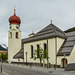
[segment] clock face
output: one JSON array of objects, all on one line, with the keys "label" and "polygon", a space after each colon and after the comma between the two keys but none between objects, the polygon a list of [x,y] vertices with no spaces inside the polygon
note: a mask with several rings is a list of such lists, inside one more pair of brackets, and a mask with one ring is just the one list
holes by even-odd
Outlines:
[{"label": "clock face", "polygon": [[17,29],[19,29],[19,26],[16,26]]}]

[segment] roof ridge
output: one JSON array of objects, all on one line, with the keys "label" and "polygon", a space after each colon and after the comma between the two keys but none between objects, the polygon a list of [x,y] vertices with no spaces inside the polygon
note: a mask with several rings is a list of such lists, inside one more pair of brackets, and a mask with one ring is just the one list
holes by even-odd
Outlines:
[{"label": "roof ridge", "polygon": [[50,25],[53,25],[56,29],[57,27],[56,31],[59,31],[60,30],[64,35],[66,38],[65,32],[63,31],[53,24]]}]

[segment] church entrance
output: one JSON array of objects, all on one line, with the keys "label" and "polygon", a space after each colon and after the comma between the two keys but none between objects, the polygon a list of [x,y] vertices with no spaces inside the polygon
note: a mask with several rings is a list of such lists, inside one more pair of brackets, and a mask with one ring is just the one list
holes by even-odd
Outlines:
[{"label": "church entrance", "polygon": [[61,61],[61,66],[63,69],[68,62],[66,58],[63,58]]}]

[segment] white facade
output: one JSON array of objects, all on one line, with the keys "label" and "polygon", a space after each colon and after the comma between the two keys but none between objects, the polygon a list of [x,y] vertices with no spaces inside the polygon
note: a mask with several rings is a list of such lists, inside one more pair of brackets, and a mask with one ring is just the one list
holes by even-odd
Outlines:
[{"label": "white facade", "polygon": [[[21,24],[20,18],[15,15],[15,11],[14,10],[14,14],[9,20],[10,24],[10,28],[8,32],[8,62],[21,62],[36,63],[40,63],[40,60],[38,59],[34,60],[34,58],[31,58],[31,46],[33,46],[33,50],[37,50],[37,43],[43,50],[44,48],[44,44],[47,44],[47,39],[48,41],[48,51],[49,63],[54,65],[54,64],[62,66],[60,67],[65,67],[65,64],[70,63],[75,63],[75,59],[73,59],[75,55],[75,42],[72,41],[75,41],[74,36],[75,32],[71,33],[70,33],[66,35],[65,34],[64,32],[54,25],[52,23],[40,31],[40,32],[34,35],[35,34],[34,33],[29,35],[31,36],[27,39],[22,39],[21,38],[20,24],[19,26],[20,22]],[[62,45],[64,44],[65,40],[67,40],[66,42],[66,46],[65,46],[62,48],[66,47],[65,48],[61,53],[62,54],[57,56],[57,54],[59,51]],[[18,54],[20,53],[22,54],[20,54],[21,56],[21,57],[14,59],[16,58],[12,58],[16,55]],[[47,59],[45,59],[45,63],[47,64]],[[68,55],[64,53],[69,53],[69,55]],[[26,51],[27,53],[27,58],[26,55]],[[66,37],[67,35],[68,39]],[[33,35],[35,36],[34,38]],[[21,43],[21,39],[22,41]],[[22,53],[21,51],[22,49]],[[24,40],[24,43],[23,41]],[[22,59],[23,58],[25,59]],[[43,64],[43,61],[42,62]]]},{"label": "white facade", "polygon": [[[20,26],[17,24],[11,24],[10,27],[10,29],[8,33],[8,61],[11,62],[26,62],[26,51],[27,53],[27,62],[30,63],[40,63],[40,60],[38,59],[34,60],[34,58],[31,58],[31,46],[33,46],[33,50],[37,50],[37,44],[42,48],[44,49],[44,43],[47,44],[47,39],[35,41],[22,44],[24,45],[24,61],[22,58],[18,59],[20,58],[14,59],[13,58],[21,49],[21,35]],[[75,60],[72,58],[74,58],[75,50],[75,44],[70,55],[68,56],[64,55],[66,56],[57,56],[56,57],[57,53],[61,47],[65,40],[65,39],[59,37],[56,37],[52,38],[48,38],[48,51],[49,63],[54,64],[61,65],[59,66],[64,67],[66,66],[62,64],[71,63],[75,63]],[[18,32],[18,38],[16,38],[16,32]],[[45,59],[45,63],[47,64],[47,59]],[[43,64],[43,59],[42,62]]]},{"label": "white facade", "polygon": [[[58,37],[57,38],[50,38],[50,39],[48,39],[48,57],[49,57],[49,63],[51,63],[51,64],[56,64],[56,52],[58,51],[64,41],[64,39]],[[27,52],[27,62],[32,62],[32,63],[35,62],[35,63],[39,63],[40,61],[39,59],[34,60],[34,58],[31,58],[31,44],[33,46],[33,50],[36,50],[37,49],[37,44],[39,44],[41,48],[43,48],[44,49],[44,43],[46,43],[47,44],[47,39],[46,40],[39,40],[39,41],[29,42],[29,43],[26,43],[24,44],[24,57],[25,59],[24,59],[24,62],[26,62],[26,55],[25,52]],[[47,59],[45,59],[45,63],[47,63]],[[57,49],[56,49],[56,44],[57,44]],[[56,41],[58,41],[56,42]],[[57,50],[57,51],[56,50]],[[43,61],[42,62],[43,62]]]},{"label": "white facade", "polygon": [[[19,50],[20,52],[21,46],[21,35],[20,26],[17,24],[11,24],[10,27],[8,34],[8,61],[10,62],[15,61],[19,61],[17,59],[13,59],[13,56],[17,53],[18,53]],[[17,34],[16,35],[16,33],[17,33]]]},{"label": "white facade", "polygon": [[75,58],[74,60],[75,52],[75,44],[71,52],[69,59],[69,63],[75,63]]}]

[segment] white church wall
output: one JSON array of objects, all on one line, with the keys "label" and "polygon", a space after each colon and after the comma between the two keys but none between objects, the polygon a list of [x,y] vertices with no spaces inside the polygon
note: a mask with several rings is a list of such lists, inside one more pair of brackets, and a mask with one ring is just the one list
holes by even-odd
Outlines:
[{"label": "white church wall", "polygon": [[[56,54],[58,52],[59,48],[60,48],[64,41],[64,39],[58,37],[56,38],[49,39],[49,60],[51,64],[56,64],[58,62],[56,61]],[[54,43],[57,42],[57,45]],[[57,50],[56,52],[55,50]],[[58,40],[56,41],[56,40]],[[57,46],[57,47],[56,46]],[[57,48],[57,49],[56,49]]]},{"label": "white church wall", "polygon": [[[47,38],[46,40],[42,40],[33,42],[27,43],[24,44],[24,62],[26,62],[26,56],[25,52],[29,53],[27,55],[27,61],[30,62],[34,62],[39,63],[40,62],[39,59],[35,60],[32,58],[31,57],[31,45],[33,45],[33,49],[36,50],[37,48],[37,44],[39,44],[41,48],[45,49],[44,48],[44,43],[46,43],[47,45]],[[48,52],[49,59],[49,63],[54,64],[56,63],[56,57],[55,44],[55,38],[52,38],[48,39]],[[57,41],[60,41],[58,42],[57,43],[57,49],[59,49],[61,46],[64,40],[65,39],[57,38]],[[44,61],[47,63],[47,60]],[[57,51],[58,51],[59,50],[57,50]]]},{"label": "white church wall", "polygon": [[[11,24],[11,28],[9,32],[8,33],[8,61],[17,61],[19,59],[13,59],[13,56],[20,51],[21,47],[21,31],[15,27],[19,25],[15,24]],[[12,32],[12,37],[10,39],[10,32]],[[16,38],[16,32],[18,32],[18,38]]]},{"label": "white church wall", "polygon": [[67,63],[70,63],[69,58],[71,56],[57,56],[57,65],[60,65],[62,68],[62,60],[63,58],[67,59]]},{"label": "white church wall", "polygon": [[62,45],[65,40],[65,39],[57,37],[57,53],[58,51]]},{"label": "white church wall", "polygon": [[75,44],[71,52],[69,60],[70,62],[68,63],[75,63],[75,58],[74,60],[75,54]]},{"label": "white church wall", "polygon": [[36,50],[37,48],[37,44],[39,44],[41,48],[43,48],[43,44],[46,43],[46,40],[40,40],[42,41],[37,41],[24,44],[24,59],[25,57],[24,61],[26,62],[26,56],[25,52],[27,52],[27,58],[28,56],[27,60],[28,62],[32,62],[39,63],[40,62],[39,59],[33,60],[35,59],[31,58],[31,45],[33,45],[33,49]]},{"label": "white church wall", "polygon": [[50,40],[49,38],[48,45],[48,53],[49,59],[49,63],[54,64],[55,64],[55,38],[51,38]]}]

